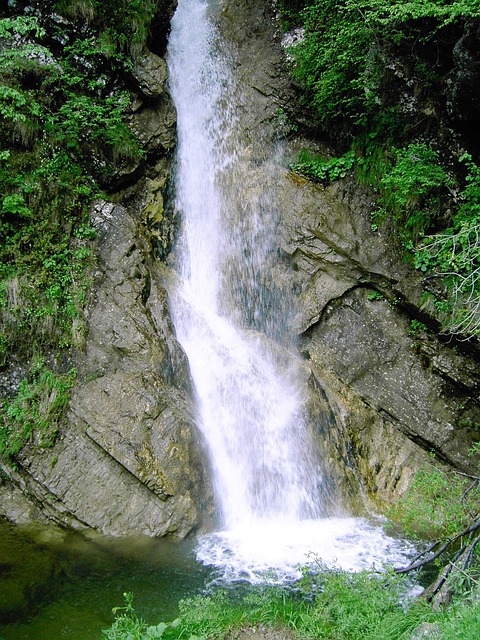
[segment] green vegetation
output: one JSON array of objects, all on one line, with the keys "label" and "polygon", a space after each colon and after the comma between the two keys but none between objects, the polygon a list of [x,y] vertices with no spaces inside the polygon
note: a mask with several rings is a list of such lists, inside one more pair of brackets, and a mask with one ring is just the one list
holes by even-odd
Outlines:
[{"label": "green vegetation", "polygon": [[415,338],[416,337],[420,334],[427,331],[427,326],[423,323],[415,319],[414,318],[411,322],[407,332],[410,336]]},{"label": "green vegetation", "polygon": [[21,383],[17,396],[9,402],[4,403],[3,411],[0,415],[0,457],[15,466],[15,458],[19,452],[27,443],[32,442],[43,449],[53,446],[55,439],[58,434],[58,428],[69,400],[70,396],[69,392],[75,381],[76,373],[74,369],[65,374],[57,374],[48,369],[39,361],[33,365],[29,379],[24,379]]},{"label": "green vegetation", "polygon": [[[433,599],[439,594],[440,603],[448,595],[447,602],[454,594],[460,603],[465,602],[473,592],[478,594],[480,570],[479,546],[480,540],[480,476],[471,476],[458,472],[446,472],[433,466],[418,471],[406,494],[391,511],[390,516],[402,525],[405,532],[411,536],[418,537],[424,541],[430,538],[433,542],[416,557],[408,567],[396,570],[400,573],[410,573],[421,570],[425,567],[437,567],[438,576],[429,588],[429,598]],[[478,444],[472,448],[472,454],[478,451]],[[458,634],[464,631],[462,624],[459,629]],[[473,617],[478,617],[478,611]],[[458,618],[463,618],[463,612]]]},{"label": "green vegetation", "polygon": [[[327,568],[314,559],[310,566],[304,568],[302,578],[286,587],[254,586],[225,590],[218,588],[179,603],[180,616],[174,622],[149,625],[135,612],[132,594],[125,594],[125,606],[114,609],[115,621],[103,634],[109,640],[166,640],[237,637],[239,629],[253,627],[260,636],[262,627],[275,628],[280,637],[350,640],[412,640],[415,631],[427,625],[436,640],[475,639],[480,635],[479,571],[480,513],[480,478],[458,473],[447,473],[435,465],[432,456],[432,464],[418,472],[407,493],[390,515],[408,535],[422,541],[433,540],[407,567],[399,569],[384,567],[352,574],[343,570]],[[413,597],[412,590],[425,566],[430,570],[423,583],[432,581],[432,568],[440,577],[423,597]],[[451,601],[441,607],[433,600],[441,588],[448,590]],[[471,453],[478,452],[478,444]]]},{"label": "green vegetation", "polygon": [[338,158],[314,158],[303,153],[292,165],[292,169],[321,182],[334,181],[353,169],[358,179],[376,190],[378,207],[372,214],[372,228],[376,229],[387,220],[394,225],[411,261],[432,281],[436,282],[434,298],[429,308],[442,322],[443,330],[467,338],[480,335],[480,253],[479,249],[480,171],[467,138],[463,143],[467,151],[456,151],[453,140],[440,142],[439,130],[450,117],[445,111],[447,80],[453,68],[453,48],[464,32],[465,25],[480,19],[480,2],[463,0],[448,2],[407,2],[371,0],[281,0],[280,5],[286,27],[303,27],[304,38],[291,49],[295,60],[293,75],[302,91],[301,106],[308,114],[312,129],[319,131],[343,152]]},{"label": "green vegetation", "polygon": [[[280,5],[289,24],[303,26],[306,38],[293,50],[296,61],[294,75],[304,88],[304,104],[310,108],[314,118],[326,131],[333,126],[336,135],[356,135],[368,129],[386,140],[393,134],[404,133],[409,123],[408,109],[403,108],[397,88],[388,82],[394,77],[395,69],[385,69],[396,59],[399,66],[408,65],[403,74],[397,73],[397,80],[402,86],[410,79],[421,81],[423,91],[435,88],[443,61],[440,54],[431,63],[427,46],[441,41],[446,46],[451,45],[451,38],[455,36],[454,29],[469,19],[480,16],[480,4],[478,0],[403,2],[396,0],[345,0],[338,2],[331,0],[281,0]],[[412,56],[404,55],[409,50]]]},{"label": "green vegetation", "polygon": [[299,155],[297,162],[291,164],[292,171],[305,175],[321,182],[328,183],[346,176],[349,170],[354,166],[355,160],[355,154],[351,151],[338,158],[335,157],[328,159],[316,156],[307,151],[303,151]]},{"label": "green vegetation", "polygon": [[383,295],[379,292],[375,290],[374,290],[370,292],[368,296],[368,300],[373,301],[378,301],[383,300],[385,299]]},{"label": "green vegetation", "polygon": [[94,24],[100,36],[99,43],[104,47],[115,57],[119,58],[119,52],[135,53],[141,50],[148,36],[148,28],[157,8],[156,0],[59,0],[53,4],[55,9],[68,17],[75,19],[85,20],[90,24]]},{"label": "green vegetation", "polygon": [[[415,630],[428,628],[436,640],[475,639],[480,635],[479,562],[477,546],[480,541],[480,478],[457,473],[448,475],[432,463],[418,473],[406,495],[390,515],[397,523],[401,523],[406,533],[423,541],[434,540],[408,567],[402,569],[380,568],[354,573],[327,568],[317,561],[304,568],[302,579],[285,587],[254,586],[225,590],[216,588],[208,593],[179,602],[180,616],[172,622],[149,625],[135,612],[132,594],[125,594],[125,606],[114,609],[115,621],[103,634],[109,640],[166,640],[237,637],[240,629],[254,627],[261,638],[263,627],[276,629],[277,636],[333,640],[413,640]],[[413,597],[412,590],[423,566],[431,567],[433,562],[441,579],[426,597]],[[446,606],[439,606],[432,601],[441,588],[447,588],[452,600]],[[431,570],[426,580],[432,581]]]},{"label": "green vegetation", "polygon": [[89,244],[95,232],[88,227],[87,208],[98,189],[97,184],[109,172],[101,167],[128,153],[137,153],[136,143],[121,119],[128,100],[124,94],[101,95],[92,59],[100,51],[75,41],[55,56],[48,48],[35,41],[46,36],[36,17],[19,16],[0,20],[0,34],[2,38],[2,54],[0,58],[0,129],[2,144],[0,155],[0,221],[1,233],[0,256],[0,326],[3,361],[10,351],[29,356],[35,349],[60,348],[81,342],[78,324],[88,283],[87,274],[92,262]]},{"label": "green vegetation", "polygon": [[405,243],[418,240],[426,231],[432,227],[440,209],[441,197],[445,188],[449,183],[449,177],[438,163],[437,153],[422,144],[416,143],[409,145],[405,148],[393,150],[393,165],[383,175],[379,184],[379,209],[376,213],[377,220],[389,216],[395,224],[404,233]]},{"label": "green vegetation", "polygon": [[107,640],[165,640],[236,637],[238,629],[253,626],[260,637],[262,626],[277,629],[279,636],[282,629],[289,637],[334,640],[410,640],[414,631],[424,624],[429,624],[436,629],[437,640],[476,639],[480,630],[480,606],[473,595],[460,603],[456,602],[446,611],[435,611],[426,600],[407,598],[408,582],[388,572],[382,574],[370,572],[351,574],[336,570],[326,570],[316,576],[309,576],[307,581],[298,585],[298,591],[264,587],[252,588],[242,597],[230,598],[222,591],[189,599],[180,603],[180,616],[174,622],[150,626],[135,613],[131,594],[125,594],[126,606],[115,609],[116,619],[112,627],[103,632]]},{"label": "green vegetation", "polygon": [[415,266],[423,271],[434,274],[445,282],[452,297],[444,318],[445,326],[453,333],[478,335],[480,330],[480,168],[473,161],[469,154],[464,154],[460,159],[466,166],[468,171],[465,180],[466,185],[459,197],[459,205],[453,217],[451,227],[437,234],[427,237],[417,249],[415,257]]},{"label": "green vegetation", "polygon": [[429,539],[454,538],[480,517],[480,492],[479,479],[470,477],[453,472],[448,474],[433,466],[418,471],[410,486],[406,495],[399,501],[390,514],[393,519],[401,523],[407,535]]},{"label": "green vegetation", "polygon": [[[27,362],[36,354],[45,359],[84,344],[84,323],[82,311],[91,282],[94,264],[96,231],[89,222],[88,211],[93,200],[109,182],[120,165],[138,164],[144,156],[141,145],[123,121],[131,98],[124,87],[135,56],[143,47],[156,4],[153,0],[68,0],[39,2],[35,0],[29,3],[18,1],[0,12],[0,367],[13,361]],[[2,411],[3,429],[0,452],[3,459],[12,460],[24,442],[41,432],[40,440],[47,441],[44,420],[51,420],[51,434],[55,431],[60,407],[56,399],[47,412],[37,406],[50,384],[45,377],[32,369],[19,389],[17,398],[6,399]],[[56,383],[61,384],[62,376],[50,372]],[[58,397],[68,395],[68,383]],[[30,9],[33,4],[37,10],[33,15]]]}]

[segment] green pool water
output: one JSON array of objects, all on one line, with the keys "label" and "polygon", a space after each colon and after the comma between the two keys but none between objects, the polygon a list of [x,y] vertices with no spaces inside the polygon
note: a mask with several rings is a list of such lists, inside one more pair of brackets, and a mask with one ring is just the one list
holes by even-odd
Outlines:
[{"label": "green pool water", "polygon": [[125,592],[133,592],[136,612],[149,623],[172,620],[177,616],[179,600],[201,590],[208,580],[208,569],[196,562],[193,551],[194,541],[179,543],[153,539],[143,536],[115,539],[97,536],[90,538],[53,528],[25,529],[0,521],[0,640],[59,640],[65,638],[76,640],[94,640],[102,638],[102,630],[110,626],[114,619],[112,608],[123,605]]}]

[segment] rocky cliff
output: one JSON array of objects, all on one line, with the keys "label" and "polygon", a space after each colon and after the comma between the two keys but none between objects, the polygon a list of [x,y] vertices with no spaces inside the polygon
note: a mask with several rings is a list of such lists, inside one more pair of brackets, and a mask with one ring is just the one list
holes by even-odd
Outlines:
[{"label": "rocky cliff", "polygon": [[[295,324],[308,385],[305,410],[322,452],[324,474],[331,479],[338,500],[357,510],[373,505],[381,509],[402,494],[414,472],[434,454],[439,461],[465,471],[473,470],[476,461],[468,454],[473,440],[478,439],[480,370],[477,351],[439,336],[437,323],[420,310],[422,285],[419,274],[405,263],[389,230],[373,231],[369,222],[373,196],[347,178],[325,188],[289,172],[288,161],[301,146],[313,144],[294,135],[283,115],[293,96],[286,71],[288,65],[274,11],[269,4],[226,0],[219,14],[220,28],[235,55],[239,90],[235,105],[259,175],[272,150],[281,148],[282,159],[276,176],[280,217],[278,247],[284,267],[276,285],[298,292]],[[212,506],[207,464],[195,423],[195,411],[187,363],[170,323],[165,285],[171,276],[159,257],[167,255],[175,225],[167,205],[169,167],[175,141],[174,110],[165,85],[165,65],[152,47],[141,54],[135,73],[135,106],[130,115],[130,125],[142,140],[149,154],[148,165],[118,167],[110,200],[96,202],[90,214],[97,233],[98,262],[86,316],[88,328],[85,348],[74,355],[79,375],[59,438],[51,450],[26,447],[0,488],[1,513],[13,521],[50,520],[66,526],[117,535],[140,532],[156,536],[171,534],[182,537],[199,527]]]},{"label": "rocky cliff", "polygon": [[[77,371],[77,383],[73,391],[68,412],[53,447],[43,449],[36,440],[22,449],[14,465],[4,465],[5,476],[0,487],[1,513],[14,522],[47,521],[78,529],[93,529],[108,535],[143,533],[153,536],[173,535],[182,538],[199,526],[202,507],[209,499],[206,464],[197,435],[188,366],[171,327],[159,253],[169,245],[173,222],[167,221],[164,207],[175,140],[175,111],[166,86],[167,75],[165,61],[156,53],[163,53],[173,3],[159,3],[150,31],[149,47],[137,52],[131,78],[125,78],[133,101],[127,120],[132,131],[139,137],[146,154],[135,161],[118,161],[108,181],[110,199],[95,202],[90,214],[91,222],[96,231],[96,266],[85,314],[87,337],[84,346],[69,355]],[[60,16],[45,16],[45,21],[59,22]]]},{"label": "rocky cliff", "polygon": [[[386,225],[378,232],[369,224],[375,205],[374,195],[347,178],[324,188],[286,170],[279,169],[278,182],[280,219],[279,243],[289,266],[283,275],[283,286],[298,292],[297,315],[294,322],[309,377],[310,399],[307,403],[311,426],[323,444],[324,469],[349,503],[358,506],[363,501],[384,508],[404,492],[416,470],[433,459],[468,473],[474,471],[478,462],[471,454],[472,443],[478,440],[480,371],[478,349],[442,336],[435,319],[422,311],[423,276],[406,262],[396,234]],[[295,112],[295,95],[284,74],[289,62],[271,8],[260,4],[253,8],[239,0],[227,3],[223,11],[222,31],[238,52],[238,75],[243,87],[237,106],[250,142],[261,139],[255,160],[259,165],[269,137],[271,148],[282,146],[285,167],[301,148],[322,144],[297,135],[284,114]]]}]

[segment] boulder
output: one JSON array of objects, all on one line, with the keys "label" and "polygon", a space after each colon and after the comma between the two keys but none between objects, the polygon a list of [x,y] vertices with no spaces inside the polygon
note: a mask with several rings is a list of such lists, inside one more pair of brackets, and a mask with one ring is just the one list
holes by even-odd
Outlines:
[{"label": "boulder", "polygon": [[165,90],[165,85],[167,78],[167,67],[165,62],[162,58],[147,50],[140,56],[136,58],[133,73],[144,96],[151,98],[159,97]]},{"label": "boulder", "polygon": [[145,150],[154,158],[160,157],[173,149],[176,137],[176,130],[175,128],[176,116],[175,110],[169,94],[165,93],[150,103],[143,104],[140,108],[130,115],[128,119],[128,123],[133,133],[137,136],[144,146]]}]

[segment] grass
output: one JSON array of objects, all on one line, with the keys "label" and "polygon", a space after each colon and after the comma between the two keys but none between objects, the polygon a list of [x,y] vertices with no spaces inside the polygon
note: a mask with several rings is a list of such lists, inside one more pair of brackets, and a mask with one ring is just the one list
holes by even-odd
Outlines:
[{"label": "grass", "polygon": [[381,573],[366,571],[355,574],[334,570],[321,573],[317,577],[307,576],[295,589],[274,587],[251,587],[242,593],[218,590],[207,595],[200,595],[180,602],[180,617],[172,622],[149,626],[135,613],[132,594],[125,594],[127,604],[114,610],[116,617],[114,624],[102,633],[107,640],[168,640],[206,638],[222,639],[242,628],[259,625],[284,630],[298,638],[325,640],[410,640],[414,632],[424,624],[433,625],[437,633],[434,637],[439,640],[468,640],[480,637],[480,605],[473,594],[453,603],[447,610],[437,611],[423,598],[407,598],[409,582],[389,572]]}]

